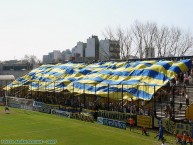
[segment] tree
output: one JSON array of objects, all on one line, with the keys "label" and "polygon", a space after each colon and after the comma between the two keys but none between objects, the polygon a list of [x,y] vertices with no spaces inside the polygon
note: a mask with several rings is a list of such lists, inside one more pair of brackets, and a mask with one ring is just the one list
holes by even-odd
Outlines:
[{"label": "tree", "polygon": [[125,29],[120,27],[120,26],[115,29],[108,27],[105,30],[103,34],[106,38],[119,41],[120,49],[120,53],[121,59],[126,59],[130,57],[132,55],[140,57],[138,58],[144,58],[145,56],[145,52],[148,50],[145,48],[151,48],[155,49],[156,57],[180,56],[184,56],[184,55],[192,53],[190,49],[193,45],[193,37],[191,33],[189,32],[184,31],[181,29],[177,27],[172,27],[164,26],[160,27],[155,23],[150,22],[142,23],[138,21],[135,21],[130,27]]},{"label": "tree", "polygon": [[135,21],[135,23],[131,26],[131,30],[133,34],[134,42],[134,46],[133,46],[135,49],[134,53],[136,54],[134,54],[136,57],[139,53],[139,58],[143,58],[144,53],[143,55],[144,50],[143,43],[143,37],[144,25],[141,23],[137,21]]},{"label": "tree", "polygon": [[41,64],[41,61],[34,55],[25,55],[23,59],[21,60],[29,64],[30,65]]},{"label": "tree", "polygon": [[[115,32],[111,29],[113,28],[107,27],[103,33],[103,34],[105,37],[106,38],[113,41],[118,41],[119,44],[118,47],[116,47],[117,50],[115,51],[120,52],[120,57],[123,59],[127,59],[130,53],[132,44],[132,38],[131,34],[129,30],[127,31],[126,31],[120,27],[117,27],[117,28]],[[110,56],[109,57],[110,59]]]},{"label": "tree", "polygon": [[167,51],[169,47],[170,37],[170,31],[168,27],[164,26],[161,27],[161,28],[157,30],[155,41],[155,49],[157,49],[157,56],[159,57],[166,56],[166,51]]}]

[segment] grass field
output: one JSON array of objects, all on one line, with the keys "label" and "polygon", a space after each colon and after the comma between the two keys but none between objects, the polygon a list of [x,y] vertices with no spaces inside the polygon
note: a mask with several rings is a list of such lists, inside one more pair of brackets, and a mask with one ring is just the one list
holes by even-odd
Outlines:
[{"label": "grass field", "polygon": [[[7,140],[8,141],[14,141],[16,145],[16,141],[23,141],[20,139],[27,140],[41,140],[40,144],[46,144],[50,143],[60,145],[161,145],[161,142],[154,138],[156,132],[150,131],[150,136],[145,136],[141,135],[141,131],[137,129],[130,132],[130,129],[124,130],[120,129],[102,125],[95,123],[91,123],[57,116],[43,113],[30,111],[26,111],[19,109],[10,108],[10,113],[8,114],[4,113],[4,108],[0,106],[0,134],[1,144],[5,144]],[[168,144],[175,138],[165,135]],[[13,144],[13,142],[7,142],[7,144]]]}]

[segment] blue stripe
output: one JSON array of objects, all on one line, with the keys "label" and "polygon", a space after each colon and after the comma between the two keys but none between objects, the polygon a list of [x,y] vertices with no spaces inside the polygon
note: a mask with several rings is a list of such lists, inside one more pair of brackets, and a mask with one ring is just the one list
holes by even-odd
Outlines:
[{"label": "blue stripe", "polygon": [[102,82],[103,81],[105,80],[100,77],[96,77],[94,78],[83,78],[80,80],[86,80],[90,81],[88,80],[94,81],[98,83]]},{"label": "blue stripe", "polygon": [[40,76],[41,77],[37,76],[34,78],[34,79],[38,81],[49,82],[51,81],[51,79]]},{"label": "blue stripe", "polygon": [[183,62],[187,67],[188,68],[192,68],[192,61],[189,59],[185,59],[187,60],[182,60],[179,62]]},{"label": "blue stripe", "polygon": [[95,74],[100,74],[113,75],[113,72],[108,70],[105,70],[101,71]]},{"label": "blue stripe", "polygon": [[122,81],[117,80],[113,81],[115,80],[104,80],[102,83],[113,85],[116,85],[121,84]]},{"label": "blue stripe", "polygon": [[79,72],[80,73],[84,75],[86,75],[92,72],[93,71],[83,68],[85,69],[80,69]]},{"label": "blue stripe", "polygon": [[175,66],[171,66],[169,70],[179,74],[180,72],[181,74],[181,71],[179,67]]},{"label": "blue stripe", "polygon": [[134,70],[131,72],[125,72],[127,71],[120,72],[116,71],[118,72],[114,72],[107,70],[102,71],[97,73],[98,74],[104,74],[114,76],[112,75],[123,76],[148,76],[154,79],[161,80],[165,81],[165,80],[169,79],[166,75],[156,71],[149,69],[144,69],[140,70]]},{"label": "blue stripe", "polygon": [[161,80],[166,81],[164,80],[170,79],[165,75],[163,74],[153,70],[148,69],[145,69],[141,70],[135,70],[129,74],[131,75],[129,76],[146,76],[150,77],[154,79]]},{"label": "blue stripe", "polygon": [[157,61],[157,65],[159,65],[165,68],[165,70],[167,70],[172,66],[167,62],[163,61],[159,61],[158,63]]},{"label": "blue stripe", "polygon": [[58,68],[62,70],[65,70],[65,73],[68,74],[73,74],[74,72],[74,71],[73,67],[62,65],[58,66],[53,67],[53,69],[56,68],[57,69]]},{"label": "blue stripe", "polygon": [[[126,92],[131,94],[136,97],[138,97],[142,99],[149,99],[151,98],[153,94],[150,94],[144,91],[136,89],[137,88],[127,88],[129,89],[123,87],[123,92],[126,93]],[[104,86],[96,87],[96,91],[101,91],[105,93],[108,93],[109,90],[109,93],[118,92],[122,92],[122,88],[118,88],[115,86],[111,86],[110,84],[109,89],[108,91],[108,86]],[[95,86],[91,86],[86,84],[81,84],[77,82],[75,82],[74,85],[74,87],[80,90],[84,90],[84,89],[86,90],[94,93],[95,91]]]},{"label": "blue stripe", "polygon": [[126,71],[121,71],[123,72],[117,71],[116,71],[112,73],[112,75],[123,76],[129,76],[130,72]]},{"label": "blue stripe", "polygon": [[56,72],[52,71],[45,73],[47,74],[57,76],[61,76],[63,73]]}]

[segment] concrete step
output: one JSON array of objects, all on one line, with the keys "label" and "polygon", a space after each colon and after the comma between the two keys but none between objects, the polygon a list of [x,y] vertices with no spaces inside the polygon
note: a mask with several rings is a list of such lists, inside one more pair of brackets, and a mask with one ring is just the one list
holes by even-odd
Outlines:
[{"label": "concrete step", "polygon": [[[174,115],[176,120],[184,120],[185,118],[185,113],[188,106],[186,104],[185,97],[183,96],[182,95],[183,88],[178,87],[174,90],[179,90],[179,94],[175,94],[174,105],[174,113],[175,111]],[[163,102],[156,101],[155,103],[156,111],[156,115],[161,118],[165,118],[165,109],[166,105],[170,105],[170,103],[169,99],[165,98],[161,101]],[[193,102],[193,86],[189,87],[187,85],[186,90],[186,91],[189,96],[189,104],[192,104]],[[178,110],[180,109],[178,109],[181,102],[182,106],[182,107],[180,111]]]}]

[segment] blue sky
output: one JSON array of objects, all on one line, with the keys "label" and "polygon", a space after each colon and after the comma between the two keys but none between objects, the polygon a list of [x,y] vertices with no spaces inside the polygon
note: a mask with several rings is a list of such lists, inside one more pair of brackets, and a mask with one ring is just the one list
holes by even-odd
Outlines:
[{"label": "blue sky", "polygon": [[78,41],[86,42],[86,39],[92,35],[98,35],[99,39],[103,39],[102,33],[106,27],[110,26],[116,28],[117,26],[128,27],[136,20],[143,22],[155,22],[159,25],[176,26],[189,31],[193,32],[193,24],[192,13],[193,0],[95,0],[97,1],[91,0],[0,0],[0,60],[20,59],[24,57],[25,54],[35,55],[41,60],[43,55],[54,50],[61,50],[70,49],[75,46]]}]

